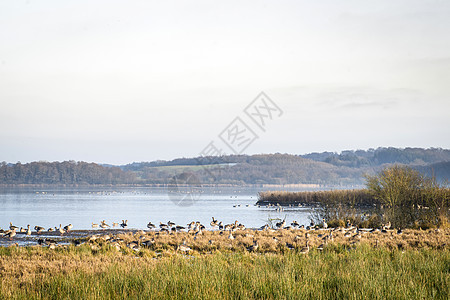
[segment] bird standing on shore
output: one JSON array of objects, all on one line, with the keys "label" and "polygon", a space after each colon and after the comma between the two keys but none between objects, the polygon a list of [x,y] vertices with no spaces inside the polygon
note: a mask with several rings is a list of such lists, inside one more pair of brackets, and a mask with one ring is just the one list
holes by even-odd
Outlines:
[{"label": "bird standing on shore", "polygon": [[325,220],[324,218],[323,220],[323,228],[326,229],[328,228],[328,225],[326,221]]},{"label": "bird standing on shore", "polygon": [[45,230],[45,228],[40,226],[35,226],[34,228],[37,232],[38,234]]},{"label": "bird standing on shore", "polygon": [[58,231],[60,232],[61,236],[66,232],[65,228],[63,229],[61,224],[60,223]]},{"label": "bird standing on shore", "polygon": [[214,227],[218,226],[219,222],[218,224],[218,220],[215,220],[213,216],[212,219],[212,220],[210,224],[213,228]]},{"label": "bird standing on shore", "polygon": [[122,220],[122,223],[119,225],[123,228],[127,228],[128,224],[127,225],[128,221],[129,220],[124,220],[126,221]]},{"label": "bird standing on shore", "polygon": [[64,227],[65,232],[66,231],[69,232],[73,227],[73,225],[71,224],[67,225]]},{"label": "bird standing on shore", "polygon": [[310,250],[309,245],[309,240],[306,240],[306,246],[301,249],[300,252],[302,254],[307,254],[309,251]]},{"label": "bird standing on shore", "polygon": [[18,230],[19,228],[18,227],[13,225],[11,221],[10,223],[10,227],[9,225],[10,230],[14,230],[14,229]]},{"label": "bird standing on shore", "polygon": [[17,228],[13,228],[15,229],[10,230],[3,236],[8,237],[10,238],[11,241],[13,237],[16,236],[16,232]]},{"label": "bird standing on shore", "polygon": [[156,228],[156,227],[153,223],[149,222],[147,225],[147,228],[151,229],[149,230]]},{"label": "bird standing on shore", "polygon": [[103,229],[110,228],[110,227],[107,223],[106,225],[106,221],[104,220],[102,221],[101,222],[100,227]]}]

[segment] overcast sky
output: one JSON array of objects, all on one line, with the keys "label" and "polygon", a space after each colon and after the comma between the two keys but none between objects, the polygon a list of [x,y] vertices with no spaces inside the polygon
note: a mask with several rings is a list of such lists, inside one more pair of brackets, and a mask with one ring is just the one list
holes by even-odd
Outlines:
[{"label": "overcast sky", "polygon": [[[316,151],[336,151],[384,146],[405,147],[450,147],[450,1],[444,1],[162,1],[0,1],[0,161],[14,162],[78,160],[117,164],[196,156],[212,141],[226,153],[232,153],[217,136],[238,116],[259,136],[244,152],[248,154],[277,152],[299,154]],[[283,112],[281,116],[268,122],[264,132],[248,119],[242,111],[263,90]]]}]

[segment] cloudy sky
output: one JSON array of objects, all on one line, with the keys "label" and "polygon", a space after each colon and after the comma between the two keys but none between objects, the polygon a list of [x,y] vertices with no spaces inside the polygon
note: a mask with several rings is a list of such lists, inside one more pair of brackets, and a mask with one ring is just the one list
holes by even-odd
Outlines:
[{"label": "cloudy sky", "polygon": [[[117,164],[196,156],[212,141],[226,153],[232,153],[218,136],[236,117],[240,117],[259,137],[244,151],[248,154],[281,152],[299,154],[316,151],[339,151],[347,149],[365,149],[382,146],[409,147],[450,147],[450,6],[448,1],[182,1],[0,1],[0,161],[13,162],[78,160]],[[267,122],[264,132],[247,118],[243,111],[262,90],[284,111],[281,116]]]}]

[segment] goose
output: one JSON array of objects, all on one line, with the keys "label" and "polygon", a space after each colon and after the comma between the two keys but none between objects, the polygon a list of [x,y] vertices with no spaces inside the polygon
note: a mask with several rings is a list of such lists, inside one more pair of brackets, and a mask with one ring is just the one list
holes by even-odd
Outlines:
[{"label": "goose", "polygon": [[309,245],[309,240],[306,240],[306,246],[301,249],[300,252],[302,254],[307,254],[309,251],[310,250]]},{"label": "goose", "polygon": [[16,236],[16,232],[17,228],[15,228],[11,230],[3,236],[8,237],[10,238],[11,241],[13,237]]},{"label": "goose", "polygon": [[45,230],[46,229],[40,226],[35,226],[34,228],[37,232],[38,234]]},{"label": "goose", "polygon": [[51,226],[49,229],[48,227],[48,232],[53,232],[54,230],[53,226],[52,228]]},{"label": "goose", "polygon": [[215,220],[213,216],[212,219],[212,220],[210,224],[213,228],[214,227],[218,226],[219,222],[218,224],[218,220]]},{"label": "goose", "polygon": [[66,231],[65,227],[63,230],[61,223],[58,230],[62,236]]},{"label": "goose", "polygon": [[254,240],[253,243],[253,245],[252,245],[247,248],[249,250],[247,251],[253,252],[257,250],[259,246],[256,240]]},{"label": "goose", "polygon": [[27,229],[26,229],[22,227],[20,227],[20,229],[18,233],[26,233]]},{"label": "goose", "polygon": [[195,225],[195,222],[193,221],[187,224],[189,230],[193,229]]},{"label": "goose", "polygon": [[126,221],[122,220],[122,223],[119,225],[123,228],[125,228],[128,226],[127,222],[128,224],[128,220],[124,220]]},{"label": "goose", "polygon": [[327,236],[326,236],[323,243],[316,248],[320,251],[324,251],[323,250],[326,246],[328,242],[328,240]]},{"label": "goose", "polygon": [[18,230],[19,228],[18,227],[13,225],[11,221],[10,223],[10,227],[9,225],[10,230],[14,230],[14,229]]},{"label": "goose", "polygon": [[170,227],[172,227],[176,225],[174,222],[168,221],[167,225]]},{"label": "goose", "polygon": [[223,222],[222,221],[218,224],[219,230],[223,230],[224,228]]},{"label": "goose", "polygon": [[192,249],[186,245],[186,241],[182,241],[184,242],[178,246],[177,249],[177,250],[181,251],[185,253],[191,251]]},{"label": "goose", "polygon": [[270,225],[266,224],[262,226],[258,229],[261,230],[266,230],[270,227],[268,226]]},{"label": "goose", "polygon": [[290,250],[296,249],[295,248],[295,246],[294,245],[287,242],[286,243],[286,247]]},{"label": "goose", "polygon": [[168,225],[161,222],[160,223],[159,227],[162,229],[168,229],[169,226]]},{"label": "goose", "polygon": [[185,229],[185,227],[178,225],[174,228],[176,228],[176,230],[180,231]]},{"label": "goose", "polygon": [[71,224],[67,225],[64,227],[64,230],[68,232],[71,231],[72,227],[73,229],[73,225]]},{"label": "goose", "polygon": [[94,228],[98,228],[99,226],[99,224],[95,223],[92,222],[92,223],[91,227]]},{"label": "goose", "polygon": [[153,223],[149,222],[147,225],[147,228],[152,229],[156,228],[156,227]]},{"label": "goose", "polygon": [[107,224],[106,224],[105,220],[103,220],[100,225],[101,228],[104,229],[111,227]]},{"label": "goose", "polygon": [[326,229],[328,228],[328,225],[326,221],[325,220],[324,218],[323,220],[323,228]]},{"label": "goose", "polygon": [[31,235],[31,232],[30,225],[27,225],[27,229],[26,234],[27,236]]},{"label": "goose", "polygon": [[300,226],[299,225],[299,224],[295,219],[291,224],[291,226],[296,227]]},{"label": "goose", "polygon": [[278,229],[282,229],[286,224],[286,220],[285,222],[286,216],[282,222],[278,222],[276,223],[276,227],[278,227]]}]

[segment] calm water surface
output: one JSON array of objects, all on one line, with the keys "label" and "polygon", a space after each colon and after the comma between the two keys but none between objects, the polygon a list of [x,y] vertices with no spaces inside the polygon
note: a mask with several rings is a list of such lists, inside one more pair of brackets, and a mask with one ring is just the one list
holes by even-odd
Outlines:
[{"label": "calm water surface", "polygon": [[7,229],[10,222],[19,227],[26,227],[27,223],[33,227],[37,225],[47,228],[72,223],[75,229],[91,229],[91,222],[98,223],[103,219],[109,224],[127,219],[129,228],[146,229],[146,224],[150,221],[156,224],[172,221],[183,226],[192,221],[200,221],[208,227],[212,216],[225,223],[231,223],[237,220],[248,227],[255,228],[264,225],[269,218],[285,218],[289,223],[293,220],[297,220],[301,224],[310,224],[311,209],[295,207],[285,207],[282,212],[277,212],[274,208],[260,207],[256,206],[257,194],[262,188],[204,188],[202,193],[191,206],[178,205],[174,199],[168,196],[167,188],[134,188],[66,188],[0,189],[0,228]]}]

